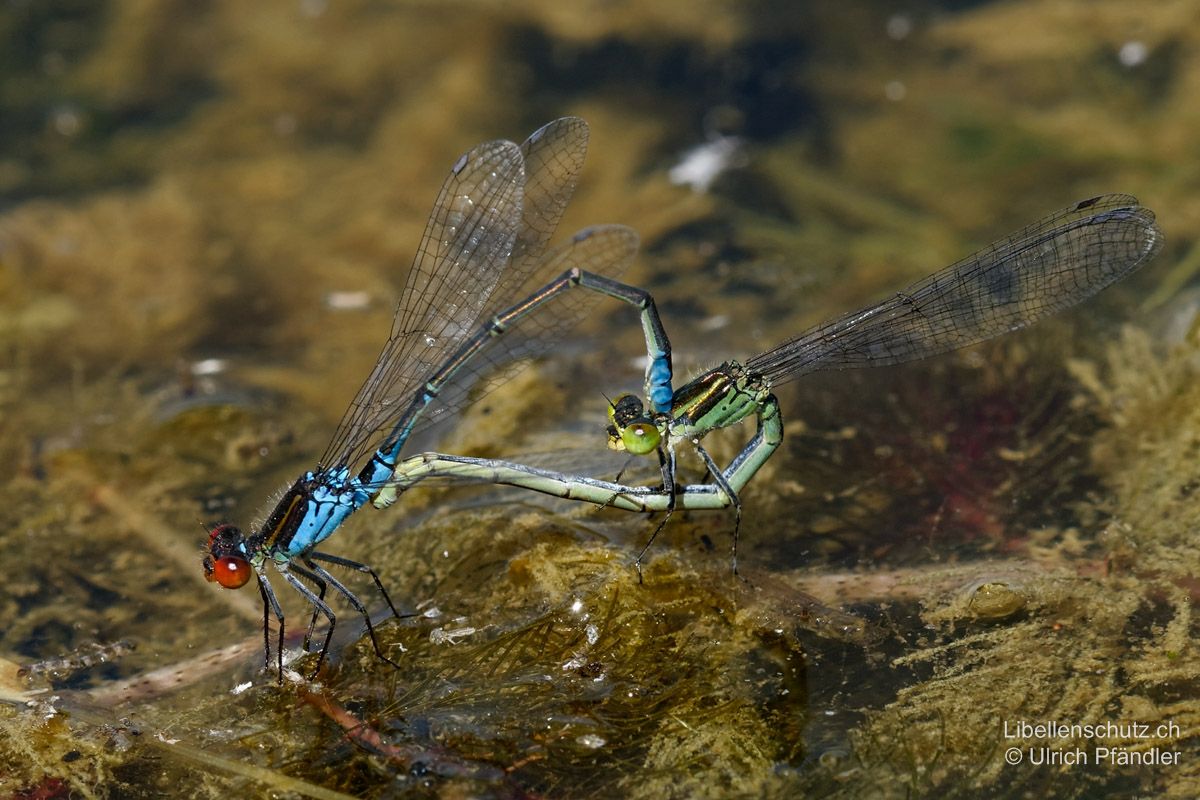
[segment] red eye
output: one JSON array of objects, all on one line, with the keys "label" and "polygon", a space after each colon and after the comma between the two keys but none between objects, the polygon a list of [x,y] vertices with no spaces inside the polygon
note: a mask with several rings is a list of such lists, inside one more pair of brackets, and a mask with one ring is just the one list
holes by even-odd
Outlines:
[{"label": "red eye", "polygon": [[206,577],[209,581],[218,583],[223,587],[229,589],[238,589],[247,583],[251,575],[252,570],[247,560],[236,556],[225,556],[217,559],[206,559]]},{"label": "red eye", "polygon": [[225,588],[238,589],[247,583],[252,573],[252,568],[245,554],[245,543],[240,529],[231,525],[223,524],[215,527],[210,531],[209,551],[202,561],[207,581],[218,583]]}]

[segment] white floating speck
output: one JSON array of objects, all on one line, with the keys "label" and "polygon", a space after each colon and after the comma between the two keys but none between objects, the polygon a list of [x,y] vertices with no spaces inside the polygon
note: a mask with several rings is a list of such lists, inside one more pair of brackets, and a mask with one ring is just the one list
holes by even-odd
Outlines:
[{"label": "white floating speck", "polygon": [[327,307],[333,310],[342,311],[362,310],[370,305],[371,297],[367,291],[332,291],[327,294],[325,300]]},{"label": "white floating speck", "polygon": [[700,322],[697,326],[700,331],[716,331],[728,326],[730,322],[730,316],[723,314],[716,314],[708,317]]},{"label": "white floating speck", "polygon": [[224,372],[229,363],[222,358],[203,358],[198,361],[192,362],[192,374],[197,376],[204,375],[218,375]]},{"label": "white floating speck", "polygon": [[1132,40],[1123,44],[1118,51],[1118,59],[1121,64],[1126,67],[1134,67],[1144,62],[1148,56],[1148,49],[1145,43],[1137,40]]},{"label": "white floating speck", "polygon": [[741,161],[740,155],[741,141],[737,137],[719,136],[686,152],[680,162],[669,170],[668,177],[673,184],[690,186],[693,191],[700,193],[707,192],[712,183],[720,174]]}]

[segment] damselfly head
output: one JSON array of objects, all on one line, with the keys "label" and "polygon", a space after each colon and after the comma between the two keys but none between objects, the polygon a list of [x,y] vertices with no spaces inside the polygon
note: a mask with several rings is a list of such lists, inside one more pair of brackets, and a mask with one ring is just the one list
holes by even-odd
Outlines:
[{"label": "damselfly head", "polygon": [[234,589],[240,588],[248,582],[253,570],[245,554],[243,534],[239,528],[228,523],[215,526],[210,533],[209,551],[202,561],[207,581],[219,583],[223,588]]},{"label": "damselfly head", "polygon": [[642,401],[634,395],[625,394],[610,403],[608,414],[611,423],[607,428],[609,449],[628,452],[633,455],[646,455],[655,451],[661,440],[661,431],[651,418],[646,415]]}]

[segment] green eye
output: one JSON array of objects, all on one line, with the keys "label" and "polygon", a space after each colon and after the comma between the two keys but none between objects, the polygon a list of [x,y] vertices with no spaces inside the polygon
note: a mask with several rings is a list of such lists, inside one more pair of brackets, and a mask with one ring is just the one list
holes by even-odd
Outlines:
[{"label": "green eye", "polygon": [[651,453],[658,447],[661,438],[657,427],[648,422],[635,422],[622,429],[620,437],[626,451],[634,455],[645,455]]}]

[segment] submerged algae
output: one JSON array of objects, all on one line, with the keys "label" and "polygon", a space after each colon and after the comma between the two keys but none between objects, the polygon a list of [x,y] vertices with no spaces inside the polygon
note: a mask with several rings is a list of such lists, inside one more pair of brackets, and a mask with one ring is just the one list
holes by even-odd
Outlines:
[{"label": "submerged algae", "polygon": [[[0,373],[5,462],[19,465],[3,494],[2,559],[12,569],[0,595],[6,645],[26,662],[133,635],[141,646],[129,659],[55,685],[72,717],[4,707],[3,791],[71,789],[82,796],[177,793],[435,793],[600,795],[615,792],[868,795],[1139,791],[1195,795],[1194,604],[1193,349],[1164,357],[1134,334],[1085,395],[1034,375],[1008,345],[898,376],[813,386],[787,400],[788,443],[750,487],[743,564],[771,565],[741,586],[727,575],[727,516],[679,515],[654,548],[643,588],[628,564],[649,531],[643,519],[515,497],[483,515],[453,494],[417,493],[338,538],[337,551],[375,563],[398,597],[443,613],[387,626],[412,672],[387,671],[360,642],[317,690],[347,711],[339,719],[268,681],[233,696],[261,659],[257,597],[208,591],[196,566],[204,522],[261,499],[309,459],[373,354],[443,161],[466,145],[572,111],[593,123],[595,148],[572,224],[635,220],[648,246],[641,275],[665,306],[678,347],[712,362],[752,351],[932,268],[1058,204],[1116,187],[1144,195],[1174,240],[1197,207],[1185,168],[1194,136],[1196,53],[1185,5],[1131,14],[1128,3],[1014,3],[910,14],[863,4],[797,13],[794,2],[710,14],[602,4],[583,16],[556,2],[498,8],[463,1],[434,16],[425,4],[331,3],[204,5],[120,1],[89,59],[50,48],[34,69],[66,70],[65,106],[27,129],[63,155],[43,173],[4,155],[0,188],[95,190],[72,205],[18,207],[0,221],[0,338],[14,366]],[[603,448],[603,397],[640,370],[615,354],[638,353],[636,326],[596,318],[569,373],[534,373],[460,422],[447,449],[497,456],[562,445],[530,430],[549,418],[578,417],[571,445]],[[1001,765],[1004,714],[1179,721],[1184,761],[1171,770],[1038,771]],[[665,180],[667,162],[716,118],[741,120],[751,165],[714,185],[722,197],[679,191]],[[220,353],[236,362],[220,384],[261,390],[237,409],[145,407],[147,392],[176,381],[176,360]],[[373,301],[363,313],[318,312],[321,287],[364,289]],[[1023,600],[978,616],[978,588],[1002,583]],[[1119,67],[1114,53],[1133,36],[1150,50],[1151,71]],[[163,664],[156,684],[104,695],[117,682]],[[1010,437],[1006,412],[1051,409]],[[429,759],[390,760],[408,742],[429,744]],[[347,736],[350,718],[392,750]],[[999,417],[964,412],[966,397],[999,409]],[[453,756],[487,769],[452,776]],[[740,430],[712,447],[731,457]],[[474,628],[456,642],[430,634]],[[670,17],[668,37],[646,23]],[[60,132],[74,115],[82,136]]]},{"label": "submerged algae", "polygon": [[[1015,574],[999,568],[989,582],[1003,583],[1008,600],[1015,590],[1021,603],[1005,603],[1005,614],[982,627],[972,623],[975,596],[986,584],[975,582],[940,602],[929,596],[923,616],[937,632],[891,663],[915,674],[892,702],[869,714],[854,736],[860,766],[853,794],[868,790],[890,797],[910,792],[967,796],[983,787],[1006,794],[1053,790],[1056,796],[1086,796],[1133,791],[1180,797],[1194,795],[1200,779],[1195,757],[1200,739],[1200,710],[1192,699],[1200,674],[1193,656],[1198,628],[1193,613],[1198,594],[1194,577],[1200,570],[1194,536],[1200,513],[1190,490],[1200,438],[1200,384],[1195,375],[1200,351],[1194,341],[1179,343],[1164,355],[1144,332],[1130,327],[1109,350],[1102,366],[1077,360],[1072,367],[1085,389],[1076,400],[1109,422],[1091,440],[1092,465],[1110,492],[1103,504],[1114,517],[1104,534],[1081,548],[1064,538],[1034,553],[1041,567],[1030,564]],[[1091,739],[1034,741],[1008,735],[1013,722],[1048,721],[1069,724],[1123,721],[1125,733]],[[1087,758],[1071,770],[1044,770],[1003,760],[1006,749],[1016,747],[1021,757],[1042,744],[1054,753],[1081,750]],[[1155,748],[1171,756],[1169,768],[1113,768],[1113,762],[1095,762],[1097,747],[1139,753]]]}]

